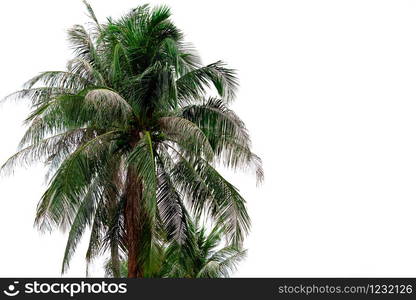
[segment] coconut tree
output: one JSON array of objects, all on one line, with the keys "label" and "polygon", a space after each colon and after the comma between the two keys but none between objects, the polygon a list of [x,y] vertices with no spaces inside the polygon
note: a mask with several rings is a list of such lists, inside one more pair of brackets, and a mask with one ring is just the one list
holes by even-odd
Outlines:
[{"label": "coconut tree", "polygon": [[35,222],[40,230],[59,228],[69,231],[62,271],[66,270],[78,243],[87,228],[91,230],[86,262],[105,252],[110,252],[110,264],[115,276],[119,275],[120,257],[127,256],[128,277],[144,277],[144,265],[150,261],[157,236],[163,232],[169,241],[174,240],[180,245],[186,240],[188,208],[195,216],[208,215],[212,222],[218,225],[232,245],[240,245],[249,229],[250,223],[243,198],[235,187],[216,170],[218,165],[241,170],[254,169],[259,182],[263,176],[260,159],[252,152],[248,133],[243,121],[228,107],[235,97],[237,82],[234,70],[228,69],[222,61],[203,66],[194,48],[184,42],[183,34],[170,19],[170,9],[164,6],[152,8],[146,5],[140,6],[118,19],[100,23],[90,6],[86,3],[89,14],[94,23],[89,30],[77,24],[67,32],[75,55],[68,63],[67,70],[42,72],[27,82],[23,89],[7,98],[30,99],[31,111],[25,122],[28,128],[21,141],[19,151],[3,165],[2,171],[13,170],[18,164],[29,165],[34,162],[44,161],[48,167],[48,185],[38,204]]},{"label": "coconut tree", "polygon": [[[188,234],[181,245],[175,241],[160,243],[155,244],[149,263],[145,265],[144,277],[177,278],[218,278],[229,277],[230,273],[234,271],[237,265],[246,256],[246,250],[241,250],[237,247],[233,245],[227,245],[220,247],[223,242],[222,228],[215,227],[208,232],[204,227],[194,223],[189,219],[188,226]],[[128,273],[127,266],[127,261],[122,261],[120,268],[121,277],[127,277]],[[114,276],[111,262],[107,264],[107,276],[112,277]]]},{"label": "coconut tree", "polygon": [[231,272],[234,271],[237,265],[246,255],[246,250],[242,250],[234,245],[228,245],[221,248],[222,234],[222,230],[216,227],[207,233],[203,227],[195,227],[190,229],[191,233],[183,245],[179,245],[175,243],[167,250],[168,264],[170,271],[168,276],[178,278],[182,277],[187,278],[214,278],[229,277]]},{"label": "coconut tree", "polygon": [[167,273],[166,277],[183,278],[216,278],[229,277],[230,273],[234,271],[237,265],[246,255],[246,250],[241,250],[237,245],[228,245],[222,246],[223,229],[219,227],[215,227],[207,233],[205,228],[191,222],[189,222],[189,232],[183,244],[179,244],[173,241],[166,250],[165,261],[163,265],[163,270]]}]

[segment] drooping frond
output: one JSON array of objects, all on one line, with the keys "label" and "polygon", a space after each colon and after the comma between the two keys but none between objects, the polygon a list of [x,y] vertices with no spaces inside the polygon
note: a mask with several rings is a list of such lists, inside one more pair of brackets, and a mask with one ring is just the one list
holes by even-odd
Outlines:
[{"label": "drooping frond", "polygon": [[166,135],[166,139],[176,143],[184,150],[189,154],[191,153],[198,156],[202,155],[206,157],[207,160],[211,160],[213,158],[214,154],[213,150],[207,138],[202,130],[197,126],[193,123],[184,118],[178,117],[164,117],[158,120],[162,131]]},{"label": "drooping frond", "polygon": [[38,87],[36,88],[32,88],[20,90],[9,95],[4,98],[1,103],[6,101],[15,100],[30,99],[31,105],[34,107],[36,107],[55,98],[59,95],[72,92],[70,90],[58,87]]},{"label": "drooping frond", "polygon": [[[119,257],[118,250],[124,248],[120,238],[122,229],[120,224],[120,220],[122,213],[123,202],[120,193],[120,177],[122,173],[120,166],[120,161],[115,156],[106,169],[95,177],[89,186],[73,220],[71,226],[68,236],[67,244],[62,265],[62,274],[66,271],[69,266],[70,259],[74,253],[83,234],[87,228],[92,226],[94,222],[102,222],[98,227],[106,230],[105,236],[100,243],[99,248],[104,251],[111,247],[112,259],[112,264],[117,264]],[[89,246],[94,248],[94,242]],[[89,254],[94,253],[89,248]],[[114,277],[118,274],[115,270]],[[93,225],[97,228],[97,224]],[[116,265],[116,269],[120,268]]]},{"label": "drooping frond", "polygon": [[[28,145],[36,144],[49,137],[52,135],[56,135],[79,128],[86,128],[86,122],[77,120],[80,116],[77,113],[80,106],[76,105],[76,101],[72,101],[76,96],[70,95],[65,96],[61,95],[55,99],[44,103],[32,111],[25,121],[25,123],[28,127],[19,144],[20,149]],[[65,113],[70,112],[77,115],[77,119],[72,119],[70,115]],[[67,100],[71,101],[71,106],[64,105]],[[76,107],[75,113],[70,107]],[[87,131],[93,131],[92,129]]]},{"label": "drooping frond", "polygon": [[250,150],[251,144],[249,134],[243,121],[231,110],[227,106],[221,99],[211,98],[201,104],[188,105],[182,109],[181,113],[182,117],[196,124],[204,133],[208,139],[214,151],[217,161],[228,167],[235,169],[254,169],[259,183],[263,180],[263,172],[261,159]]},{"label": "drooping frond", "polygon": [[240,143],[244,145],[250,146],[250,138],[245,125],[243,121],[230,109],[227,106],[221,99],[212,97],[200,104],[189,105],[182,108],[181,112],[182,116],[198,125],[206,134],[210,139],[212,143],[219,152],[223,145],[216,145],[220,143],[213,137],[211,138],[210,134],[215,134],[218,136],[229,136],[235,139]]},{"label": "drooping frond", "polygon": [[169,175],[168,164],[164,159],[163,156],[158,156],[158,184],[157,197],[158,209],[161,220],[168,235],[168,240],[174,240],[181,244],[184,242],[187,232],[187,224],[188,214],[182,202],[181,196],[175,187]]},{"label": "drooping frond", "polygon": [[224,232],[235,245],[240,245],[248,231],[250,227],[250,219],[247,212],[244,199],[235,187],[225,179],[208,163],[202,160],[190,161],[182,158],[176,165],[174,170],[171,172],[176,181],[180,183],[183,191],[187,196],[193,210],[198,216],[205,210],[209,212],[214,220],[224,228]]},{"label": "drooping frond", "polygon": [[89,264],[100,254],[102,248],[103,240],[105,234],[105,230],[103,222],[102,223],[103,212],[106,208],[102,206],[97,206],[94,217],[93,224],[91,229],[86,257],[86,261],[87,265],[86,270],[86,276],[88,277]]},{"label": "drooping frond", "polygon": [[62,94],[52,101],[45,103],[34,109],[25,122],[30,124],[30,125],[23,143],[29,142],[36,138],[35,141],[55,133],[78,127],[92,127],[98,130],[111,128],[117,126],[124,127],[132,114],[132,110],[129,104],[123,98],[113,91],[106,89],[90,89],[88,90],[79,92],[78,94]]},{"label": "drooping frond", "polygon": [[18,166],[22,166],[27,167],[34,163],[44,160],[52,156],[59,155],[68,155],[74,148],[78,146],[88,132],[87,128],[82,128],[80,129],[76,129],[60,134],[48,138],[27,147],[21,150],[8,159],[2,166],[0,169],[2,173],[10,172]]},{"label": "drooping frond", "polygon": [[193,100],[200,100],[201,98],[209,89],[213,85],[217,91],[220,97],[228,101],[234,100],[238,82],[234,70],[226,68],[224,63],[220,61],[217,62],[191,71],[179,78],[176,82],[178,93],[178,98],[184,103],[188,103]]},{"label": "drooping frond", "polygon": [[125,124],[133,114],[132,108],[128,102],[124,99],[117,93],[111,90],[107,89],[93,89],[86,94],[85,98],[87,107],[91,107],[97,119],[108,122],[113,120],[122,124]]},{"label": "drooping frond", "polygon": [[95,83],[88,80],[88,79],[76,74],[70,72],[60,71],[47,71],[41,73],[30,80],[24,85],[26,89],[32,89],[36,84],[41,83],[48,87],[52,87],[70,90],[72,92],[77,92]]},{"label": "drooping frond", "polygon": [[75,217],[71,225],[68,235],[67,244],[65,249],[61,272],[62,273],[66,272],[69,267],[70,261],[83,234],[87,227],[91,225],[95,214],[96,208],[98,204],[103,205],[102,192],[102,186],[99,182],[97,177],[90,186],[79,207]]},{"label": "drooping frond", "polygon": [[67,67],[68,72],[75,74],[93,83],[98,86],[105,86],[106,82],[105,75],[103,75],[99,69],[95,68],[92,64],[92,62],[88,61],[85,59],[80,57],[76,57],[68,62]]},{"label": "drooping frond", "polygon": [[94,43],[90,35],[85,28],[81,25],[75,25],[70,29],[68,31],[68,39],[75,54],[77,58],[83,59],[89,63],[94,63],[97,58],[97,55]]},{"label": "drooping frond", "polygon": [[156,198],[157,184],[157,177],[155,165],[155,161],[153,145],[150,134],[147,130],[143,136],[129,155],[127,159],[128,164],[132,166],[136,169],[138,175],[143,181],[143,197],[148,215],[154,221],[156,214],[157,202]]},{"label": "drooping frond", "polygon": [[71,224],[82,199],[87,191],[87,188],[95,177],[97,173],[105,171],[106,163],[111,155],[109,143],[117,132],[111,131],[96,137],[79,147],[64,160],[53,177],[46,191],[43,195],[38,205],[36,219],[35,221],[40,229],[49,229],[55,226],[60,227],[64,229]]}]

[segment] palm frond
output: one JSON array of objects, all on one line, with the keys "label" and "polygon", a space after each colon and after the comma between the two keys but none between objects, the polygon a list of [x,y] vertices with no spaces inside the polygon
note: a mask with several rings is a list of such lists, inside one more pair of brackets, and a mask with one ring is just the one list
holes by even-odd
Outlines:
[{"label": "palm frond", "polygon": [[33,107],[36,107],[49,101],[53,99],[62,94],[70,93],[71,90],[58,87],[39,87],[35,88],[22,89],[9,95],[2,99],[0,103],[3,103],[7,101],[18,100],[29,99]]},{"label": "palm frond", "polygon": [[39,74],[28,81],[24,84],[25,89],[29,89],[33,88],[36,84],[41,83],[48,87],[52,87],[70,90],[72,92],[77,92],[89,86],[95,84],[82,76],[70,72],[60,71],[47,71]]},{"label": "palm frond", "polygon": [[240,169],[244,171],[248,169],[254,170],[256,174],[258,183],[262,182],[264,175],[262,167],[261,159],[250,150],[251,144],[249,135],[246,127],[243,121],[231,110],[227,106],[221,99],[211,98],[201,104],[190,105],[181,109],[181,116],[196,124],[204,133],[208,139],[215,153],[217,160],[225,166],[235,169]]},{"label": "palm frond", "polygon": [[94,43],[90,35],[85,28],[81,25],[75,25],[68,30],[68,39],[75,54],[77,58],[83,59],[89,63],[93,63],[97,57],[97,55]]},{"label": "palm frond", "polygon": [[178,144],[182,149],[186,150],[188,154],[191,153],[198,156],[203,155],[207,160],[211,160],[213,158],[214,154],[213,150],[207,138],[204,133],[200,128],[190,121],[183,118],[177,117],[164,117],[158,120],[162,131],[165,134],[167,139]]},{"label": "palm frond", "polygon": [[103,211],[105,208],[101,206],[97,206],[97,210],[95,212],[93,224],[91,230],[86,257],[86,264],[87,262],[86,270],[86,274],[87,278],[89,274],[89,266],[92,261],[100,254],[102,247],[102,243],[105,233],[104,225],[102,222]]},{"label": "palm frond", "polygon": [[183,158],[177,164],[172,172],[173,177],[181,186],[194,212],[199,216],[204,210],[208,211],[216,222],[222,225],[224,232],[229,238],[233,244],[240,245],[244,237],[248,233],[250,226],[250,219],[247,212],[244,199],[235,187],[221,176],[211,165],[204,161],[189,161]]},{"label": "palm frond", "polygon": [[236,270],[238,263],[242,261],[246,257],[247,251],[245,250],[239,250],[233,247],[227,247],[218,251],[213,255],[199,272],[196,277],[199,278],[216,278],[220,277],[225,278],[229,277],[232,272]]},{"label": "palm frond", "polygon": [[93,220],[93,219],[97,205],[102,199],[102,186],[98,184],[98,178],[96,178],[89,188],[81,203],[79,207],[76,215],[71,225],[67,240],[67,244],[65,249],[61,273],[65,273],[69,267],[69,263],[84,232],[87,226],[90,226]]},{"label": "palm frond", "polygon": [[219,61],[191,71],[179,78],[176,82],[178,93],[178,98],[184,103],[188,103],[193,100],[200,100],[201,98],[213,84],[219,96],[228,101],[232,101],[235,97],[236,90],[238,86],[237,78],[234,70],[226,68],[224,62]]},{"label": "palm frond", "polygon": [[47,189],[43,195],[38,205],[35,222],[40,229],[50,229],[53,225],[64,229],[71,224],[81,200],[84,196],[88,187],[98,172],[105,170],[106,163],[108,159],[109,151],[109,142],[116,133],[115,131],[111,131],[94,138],[89,141],[78,148],[65,159],[53,177]]},{"label": "palm frond", "polygon": [[127,163],[135,168],[139,177],[143,180],[143,197],[145,201],[145,207],[149,216],[153,220],[156,215],[157,199],[156,201],[157,181],[157,177],[155,165],[155,160],[152,140],[149,132],[146,132],[129,155],[127,159]]},{"label": "palm frond", "polygon": [[100,24],[93,9],[89,3],[85,0],[83,0],[83,2],[87,9],[89,17],[94,21],[98,29],[100,28]]},{"label": "palm frond", "polygon": [[157,156],[158,166],[159,164],[158,173],[158,187],[157,194],[158,210],[163,224],[168,236],[167,235],[168,240],[174,240],[181,244],[184,242],[187,232],[187,224],[188,214],[182,202],[181,196],[173,184],[169,175],[166,164],[162,156]]},{"label": "palm frond", "polygon": [[93,89],[88,92],[85,97],[87,108],[91,108],[97,119],[108,122],[113,120],[121,123],[125,124],[133,112],[130,104],[117,93],[111,90],[107,89]]},{"label": "palm frond", "polygon": [[84,136],[88,133],[88,129],[83,128],[68,131],[45,139],[31,145],[21,150],[12,156],[1,166],[0,171],[2,173],[12,172],[17,166],[22,166],[27,167],[42,160],[58,155],[67,155],[73,149],[82,141]]},{"label": "palm frond", "polygon": [[93,82],[95,85],[100,86],[105,86],[106,84],[105,75],[102,74],[100,70],[93,66],[92,62],[80,57],[76,57],[68,62],[67,65],[67,69],[70,73],[78,75],[83,78],[84,78],[90,82]]}]

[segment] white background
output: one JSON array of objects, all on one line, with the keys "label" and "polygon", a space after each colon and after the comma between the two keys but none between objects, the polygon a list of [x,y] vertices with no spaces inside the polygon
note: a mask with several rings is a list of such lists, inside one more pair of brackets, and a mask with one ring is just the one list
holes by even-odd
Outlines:
[{"label": "white background", "polygon": [[[221,59],[240,72],[241,87],[234,108],[246,122],[252,135],[254,150],[264,159],[266,182],[257,189],[253,178],[239,175],[232,178],[248,201],[253,227],[246,244],[250,254],[234,275],[242,277],[293,276],[416,276],[416,2],[399,0],[255,1],[165,1],[174,12],[173,19],[199,51],[206,64]],[[81,1],[67,0],[1,0],[0,5],[0,97],[20,88],[26,80],[43,70],[62,70],[71,54],[66,41],[65,30],[75,23],[85,23],[87,19]],[[27,170],[20,170],[12,177],[0,178],[0,276],[60,276],[60,265],[65,245],[65,236],[58,232],[51,235],[41,235],[32,227],[36,204],[44,187],[44,171],[40,165]],[[24,129],[20,126],[28,109],[23,105],[7,104],[0,107],[0,161],[4,162],[15,150]],[[102,22],[108,16],[117,16],[143,2],[136,0],[90,0]],[[85,276],[85,241],[80,247],[67,276]],[[103,275],[100,261],[93,268],[95,276]]]}]

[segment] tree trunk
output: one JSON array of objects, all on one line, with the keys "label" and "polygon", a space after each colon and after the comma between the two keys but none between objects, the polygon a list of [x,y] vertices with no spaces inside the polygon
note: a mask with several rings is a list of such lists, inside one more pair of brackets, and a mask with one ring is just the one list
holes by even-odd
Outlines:
[{"label": "tree trunk", "polygon": [[126,236],[126,243],[128,255],[128,278],[139,278],[143,277],[143,267],[139,259],[140,250],[140,246],[143,224],[142,198],[142,194],[143,185],[141,180],[138,176],[134,167],[130,166],[127,171],[126,202],[124,213],[124,217]]}]

